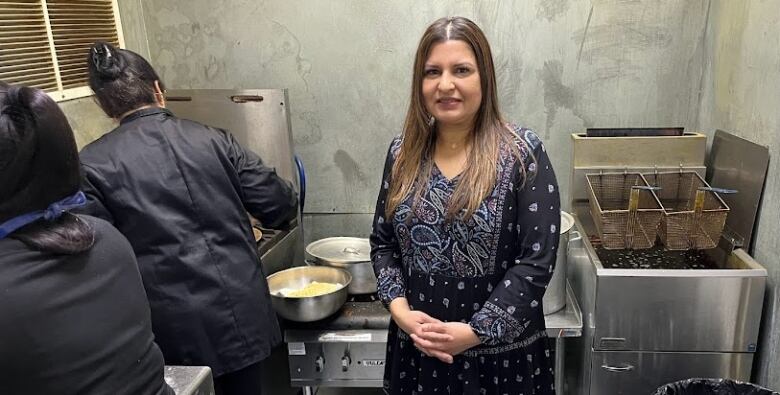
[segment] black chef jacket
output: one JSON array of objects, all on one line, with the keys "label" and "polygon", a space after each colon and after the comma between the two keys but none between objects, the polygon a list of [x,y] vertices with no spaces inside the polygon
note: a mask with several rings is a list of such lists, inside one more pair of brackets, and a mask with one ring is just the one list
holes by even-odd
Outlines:
[{"label": "black chef jacket", "polygon": [[84,148],[79,154],[85,175],[83,188],[89,200],[87,213],[103,218],[111,222],[127,237],[134,249],[151,307],[154,334],[168,364],[211,366],[216,376],[235,371],[264,359],[281,339],[279,328],[257,252],[247,212],[272,229],[286,223],[296,216],[297,198],[290,184],[279,177],[273,168],[265,167],[257,155],[243,148],[228,132],[176,117],[164,108],[149,108],[140,110],[124,118],[118,127]]},{"label": "black chef jacket", "polygon": [[62,255],[38,251],[11,237],[0,240],[0,395],[155,395],[174,394],[165,383],[163,355],[153,341],[149,308],[131,247],[123,236],[111,225],[96,218],[81,216],[94,229],[95,241],[90,250],[74,255]]}]

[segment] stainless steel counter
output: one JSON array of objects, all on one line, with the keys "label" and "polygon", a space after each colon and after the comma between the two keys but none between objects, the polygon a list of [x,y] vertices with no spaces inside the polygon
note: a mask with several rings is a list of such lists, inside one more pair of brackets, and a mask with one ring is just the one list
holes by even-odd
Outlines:
[{"label": "stainless steel counter", "polygon": [[174,390],[177,395],[213,395],[215,394],[211,369],[206,366],[165,366],[164,378],[168,385]]}]

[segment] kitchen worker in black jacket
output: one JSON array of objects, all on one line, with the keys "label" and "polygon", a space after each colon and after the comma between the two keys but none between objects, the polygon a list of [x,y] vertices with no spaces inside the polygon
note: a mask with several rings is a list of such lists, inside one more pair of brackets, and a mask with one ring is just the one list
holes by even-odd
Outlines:
[{"label": "kitchen worker in black jacket", "polygon": [[0,395],[174,395],[164,380],[164,360],[152,333],[150,311],[132,249],[122,234],[105,221],[87,215],[74,215],[69,211],[84,204],[86,200],[80,189],[80,173],[76,143],[66,117],[49,95],[40,89],[21,86],[10,86],[0,81]]},{"label": "kitchen worker in black jacket", "polygon": [[269,229],[283,227],[297,215],[297,196],[290,184],[279,177],[273,168],[266,167],[257,155],[241,146],[230,133],[177,117],[166,108],[160,79],[149,63],[136,53],[99,42],[92,46],[88,59],[89,83],[100,106],[108,116],[119,121],[119,126],[84,148],[80,154],[84,176],[83,189],[88,199],[88,213],[108,220],[125,235],[134,249],[151,307],[153,330],[167,364],[211,366],[218,394],[258,394],[261,390],[261,362],[282,339],[258,255],[247,211]]}]

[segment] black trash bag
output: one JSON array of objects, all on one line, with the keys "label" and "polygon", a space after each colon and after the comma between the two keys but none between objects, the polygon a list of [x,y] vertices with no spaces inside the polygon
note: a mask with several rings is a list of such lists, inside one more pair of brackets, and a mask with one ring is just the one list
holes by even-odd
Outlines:
[{"label": "black trash bag", "polygon": [[653,395],[780,395],[780,393],[753,384],[725,379],[710,379],[694,378],[667,384],[656,390]]}]

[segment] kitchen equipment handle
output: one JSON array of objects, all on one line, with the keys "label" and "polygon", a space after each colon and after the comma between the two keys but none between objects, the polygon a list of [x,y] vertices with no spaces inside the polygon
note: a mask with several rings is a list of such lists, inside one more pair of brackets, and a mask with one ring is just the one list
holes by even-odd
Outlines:
[{"label": "kitchen equipment handle", "polygon": [[612,366],[604,364],[601,368],[610,372],[620,373],[632,371],[636,368],[634,366],[629,364],[625,364],[621,366]]},{"label": "kitchen equipment handle", "polygon": [[633,189],[644,190],[657,191],[662,189],[661,187],[657,186],[648,186],[637,185],[630,187]]},{"label": "kitchen equipment handle", "polygon": [[264,100],[263,96],[257,95],[232,95],[231,97],[230,95],[230,100],[235,103],[240,104],[250,102],[261,102]]},{"label": "kitchen equipment handle", "polygon": [[304,259],[304,262],[306,266],[317,266],[316,262],[312,260],[308,259]]},{"label": "kitchen equipment handle", "polygon": [[711,187],[699,187],[698,190],[703,191],[708,191],[717,193],[722,194],[734,194],[738,193],[738,190],[721,188]]},{"label": "kitchen equipment handle", "polygon": [[190,102],[193,100],[191,96],[169,96],[165,95],[165,100],[169,102]]},{"label": "kitchen equipment handle", "polygon": [[699,222],[703,211],[705,200],[705,190],[700,188],[696,192],[695,197],[693,214],[692,214],[687,234],[688,241],[691,248],[695,245],[694,241],[699,232]]},{"label": "kitchen equipment handle", "polygon": [[305,201],[306,189],[306,177],[304,165],[298,156],[294,154],[294,159],[298,172],[298,176],[300,188],[299,198],[300,200],[300,211],[302,215],[303,213]]},{"label": "kitchen equipment handle", "polygon": [[359,250],[352,247],[345,247],[342,251],[342,252],[350,254],[356,255],[360,254]]},{"label": "kitchen equipment handle", "polygon": [[634,231],[639,203],[640,191],[640,187],[632,187],[630,191],[629,203],[628,212],[628,218],[627,218],[625,235],[624,240],[626,248],[632,249],[634,242]]}]

